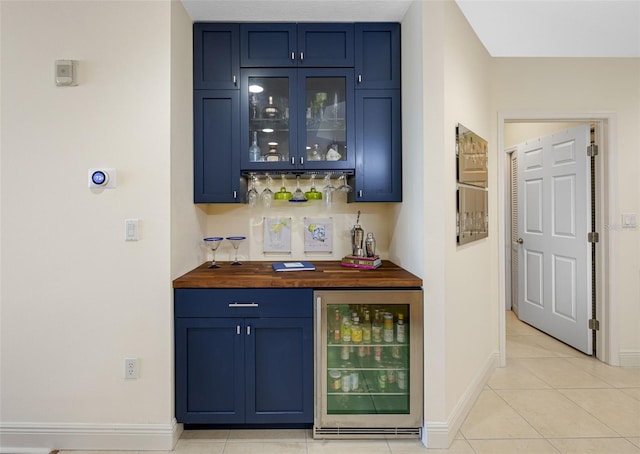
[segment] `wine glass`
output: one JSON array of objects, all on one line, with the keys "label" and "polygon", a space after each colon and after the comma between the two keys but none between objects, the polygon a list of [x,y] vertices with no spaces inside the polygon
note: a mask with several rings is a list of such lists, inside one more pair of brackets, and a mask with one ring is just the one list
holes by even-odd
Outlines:
[{"label": "wine glass", "polygon": [[341,183],[337,189],[335,190],[342,192],[348,193],[352,191],[352,190],[351,186],[347,183],[347,177],[346,173],[342,173],[338,179],[338,182]]},{"label": "wine glass", "polygon": [[203,240],[206,246],[211,249],[212,253],[212,264],[207,268],[218,268],[221,266],[216,263],[215,254],[223,239],[222,237],[208,237]]},{"label": "wine glass", "polygon": [[296,189],[293,194],[290,200],[288,201],[293,202],[306,202],[307,200],[304,193],[301,189],[300,186],[300,177],[298,174],[296,177]]},{"label": "wine glass", "polygon": [[331,174],[329,171],[324,178],[325,185],[322,189],[322,194],[325,201],[327,207],[331,207],[333,198],[333,194],[336,189],[331,182]]},{"label": "wine glass", "polygon": [[271,189],[272,179],[271,177],[267,172],[266,177],[266,186],[264,190],[263,190],[261,194],[261,198],[263,205],[266,209],[271,207],[271,203],[274,195],[273,191]]},{"label": "wine glass", "polygon": [[232,245],[232,246],[235,250],[235,257],[231,265],[239,265],[243,264],[238,260],[238,250],[241,242],[247,238],[243,236],[233,236],[231,237],[227,237],[226,239],[230,241]]},{"label": "wine glass", "polygon": [[259,194],[255,187],[255,182],[256,178],[254,174],[250,174],[251,183],[251,187],[247,194],[248,204],[249,202],[250,207],[254,207],[256,204],[258,200],[259,196]]}]

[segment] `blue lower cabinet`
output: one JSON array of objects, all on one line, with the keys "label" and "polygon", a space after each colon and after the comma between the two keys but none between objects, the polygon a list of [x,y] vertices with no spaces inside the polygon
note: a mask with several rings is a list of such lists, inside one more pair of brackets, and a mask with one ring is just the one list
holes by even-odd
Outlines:
[{"label": "blue lower cabinet", "polygon": [[[251,300],[258,305],[260,316],[246,317],[246,309],[241,309],[242,317],[213,317],[204,303],[226,307],[235,305],[226,301],[229,290],[201,290],[177,289],[175,293],[176,415],[178,422],[189,424],[311,424],[313,420],[313,344],[312,293],[296,289],[291,296],[285,291],[262,290],[263,297],[258,293]],[[300,305],[309,305],[308,317],[295,317],[269,316],[282,313],[281,305],[291,306],[293,295]],[[184,306],[194,306],[193,311]],[[203,316],[195,316],[200,311]],[[189,313],[188,317],[180,316]]]}]

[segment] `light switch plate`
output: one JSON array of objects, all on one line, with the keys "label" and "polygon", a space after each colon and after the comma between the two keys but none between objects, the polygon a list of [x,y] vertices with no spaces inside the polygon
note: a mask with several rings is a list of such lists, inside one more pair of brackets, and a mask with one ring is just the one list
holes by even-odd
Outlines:
[{"label": "light switch plate", "polygon": [[622,228],[629,229],[635,228],[638,226],[637,221],[637,213],[622,213],[621,217],[622,219]]},{"label": "light switch plate", "polygon": [[125,241],[139,241],[139,219],[125,219]]}]

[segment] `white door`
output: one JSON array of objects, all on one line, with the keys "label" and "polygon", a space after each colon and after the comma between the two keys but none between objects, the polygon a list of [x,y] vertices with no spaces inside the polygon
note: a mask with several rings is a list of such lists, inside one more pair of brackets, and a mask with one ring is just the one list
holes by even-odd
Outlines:
[{"label": "white door", "polygon": [[533,326],[587,354],[592,354],[592,337],[588,326],[591,304],[591,257],[588,236],[591,212],[590,201],[590,162],[586,152],[590,142],[590,128],[587,124],[566,131],[518,145],[518,250],[518,309],[520,319]]}]

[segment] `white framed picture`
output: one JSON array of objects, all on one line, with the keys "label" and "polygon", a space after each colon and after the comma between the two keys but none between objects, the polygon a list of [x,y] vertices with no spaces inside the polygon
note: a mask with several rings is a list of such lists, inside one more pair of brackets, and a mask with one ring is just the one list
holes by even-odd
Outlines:
[{"label": "white framed picture", "polygon": [[286,217],[284,218],[264,218],[264,229],[263,252],[266,253],[291,253],[291,217]]},{"label": "white framed picture", "polygon": [[305,253],[314,252],[323,252],[330,253],[332,252],[333,224],[333,218],[308,218],[304,217],[304,249]]}]

